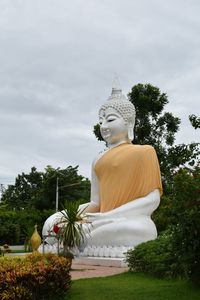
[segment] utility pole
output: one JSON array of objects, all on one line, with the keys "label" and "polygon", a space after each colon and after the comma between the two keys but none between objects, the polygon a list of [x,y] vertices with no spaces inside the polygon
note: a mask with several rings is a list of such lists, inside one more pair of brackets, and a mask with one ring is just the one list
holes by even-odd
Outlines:
[{"label": "utility pole", "polygon": [[61,189],[64,188],[74,186],[81,184],[81,181],[76,183],[69,184],[64,186],[61,186],[59,187],[59,179],[57,176],[56,185],[56,212],[58,211],[59,199],[59,188]]},{"label": "utility pole", "polygon": [[59,181],[59,179],[57,176],[56,185],[56,213],[58,210],[59,196],[59,189],[58,185]]}]

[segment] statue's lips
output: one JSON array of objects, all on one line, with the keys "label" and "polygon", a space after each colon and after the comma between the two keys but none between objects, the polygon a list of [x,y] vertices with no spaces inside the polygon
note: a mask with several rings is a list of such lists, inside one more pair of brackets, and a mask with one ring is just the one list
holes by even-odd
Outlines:
[{"label": "statue's lips", "polygon": [[111,136],[111,134],[109,130],[102,130],[101,133],[103,138],[106,138]]}]

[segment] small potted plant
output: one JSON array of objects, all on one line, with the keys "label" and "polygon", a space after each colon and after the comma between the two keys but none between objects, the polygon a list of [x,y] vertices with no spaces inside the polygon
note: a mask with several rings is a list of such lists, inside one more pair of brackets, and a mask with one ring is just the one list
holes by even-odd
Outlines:
[{"label": "small potted plant", "polygon": [[74,257],[73,250],[74,250],[84,244],[86,237],[87,232],[89,235],[89,227],[87,226],[83,226],[83,224],[89,225],[90,222],[85,218],[87,217],[83,215],[85,208],[84,209],[80,209],[79,207],[79,203],[70,201],[68,201],[66,207],[63,211],[61,211],[62,215],[61,219],[55,224],[54,225],[53,230],[58,236],[59,240],[63,245],[63,251],[62,255],[68,259],[71,263]]}]

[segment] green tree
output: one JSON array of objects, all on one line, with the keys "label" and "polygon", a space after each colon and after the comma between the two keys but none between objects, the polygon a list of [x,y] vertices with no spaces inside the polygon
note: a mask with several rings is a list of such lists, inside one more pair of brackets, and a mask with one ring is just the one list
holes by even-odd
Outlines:
[{"label": "green tree", "polygon": [[134,104],[136,111],[135,138],[134,143],[139,144],[151,144],[156,150],[160,164],[161,171],[165,192],[169,192],[171,189],[173,174],[180,168],[188,164],[193,166],[199,154],[199,149],[197,143],[174,145],[175,139],[175,135],[179,129],[180,119],[172,115],[172,113],[163,111],[168,103],[168,98],[166,94],[160,92],[159,88],[155,87],[150,84],[139,84],[134,86],[129,94],[130,101]]},{"label": "green tree", "polygon": [[64,205],[66,200],[80,201],[84,202],[88,201],[89,197],[90,183],[88,179],[78,174],[78,166],[74,167],[70,166],[64,169],[59,168],[55,169],[51,166],[47,166],[43,172],[38,172],[35,167],[31,168],[31,172],[28,174],[23,173],[17,176],[16,180],[14,185],[10,185],[4,192],[1,200],[4,205],[7,204],[9,208],[16,209],[41,209],[39,210],[48,209],[55,209],[57,180],[58,180],[59,202],[59,210]]},{"label": "green tree", "polygon": [[23,173],[18,175],[15,181],[15,185],[9,185],[7,189],[3,192],[2,197],[2,203],[7,204],[13,208],[18,209],[22,208],[29,207],[29,208],[34,207],[34,204],[37,199],[40,198],[40,190],[42,186],[43,174],[42,172],[38,172],[36,168],[32,166],[30,173],[28,174]]},{"label": "green tree", "polygon": [[139,144],[149,144],[157,146],[157,148],[166,146],[170,146],[174,143],[175,137],[175,133],[179,130],[180,119],[174,116],[168,112],[163,113],[166,104],[168,104],[168,98],[166,94],[160,92],[159,88],[153,86],[149,84],[139,84],[134,86],[129,94],[130,101],[134,104],[136,112],[136,117],[134,139],[134,143]]},{"label": "green tree", "polygon": [[65,201],[69,200],[70,201],[76,201],[76,200],[84,202],[89,200],[90,184],[89,180],[78,174],[78,166],[74,167],[70,166],[64,169],[59,168],[55,169],[48,165],[45,169],[43,180],[43,186],[41,192],[41,198],[38,204],[37,202],[37,207],[40,207],[41,203],[43,207],[47,208],[55,208],[56,187],[58,179],[59,208],[60,210],[65,205]]}]

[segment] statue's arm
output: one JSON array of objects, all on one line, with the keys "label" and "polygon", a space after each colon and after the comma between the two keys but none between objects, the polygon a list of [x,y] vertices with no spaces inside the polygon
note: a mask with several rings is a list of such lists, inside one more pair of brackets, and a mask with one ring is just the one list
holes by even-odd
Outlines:
[{"label": "statue's arm", "polygon": [[91,215],[91,217],[98,218],[113,218],[117,217],[121,218],[122,217],[133,217],[139,215],[141,215],[150,216],[152,213],[158,206],[160,202],[160,193],[158,189],[156,189],[144,197],[139,198],[129,202],[111,211],[102,213],[96,213]]},{"label": "statue's arm", "polygon": [[80,206],[81,209],[84,209],[84,213],[95,213],[100,211],[99,196],[99,188],[98,179],[94,169],[94,167],[96,160],[95,160],[92,165],[91,182],[91,191],[90,202],[88,203],[86,203]]}]

